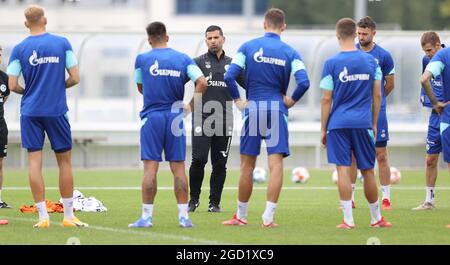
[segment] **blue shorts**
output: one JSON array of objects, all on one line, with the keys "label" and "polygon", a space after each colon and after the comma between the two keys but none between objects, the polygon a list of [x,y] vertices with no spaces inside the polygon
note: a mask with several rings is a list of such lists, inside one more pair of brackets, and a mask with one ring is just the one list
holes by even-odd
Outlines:
[{"label": "blue shorts", "polygon": [[427,142],[426,146],[427,154],[431,155],[440,154],[442,151],[442,147],[440,129],[440,117],[437,113],[432,113],[430,116],[429,121],[427,138]]},{"label": "blue shorts", "polygon": [[289,136],[288,131],[287,116],[283,113],[277,110],[275,111],[259,110],[257,111],[251,111],[244,116],[244,121],[240,141],[240,152],[242,155],[257,156],[260,154],[261,144],[262,140],[265,140],[268,155],[281,154],[285,157],[290,156],[288,138]]},{"label": "blue shorts", "polygon": [[45,132],[50,140],[52,150],[58,153],[62,153],[72,149],[71,129],[67,114],[59,116],[51,117],[37,117],[20,115],[22,147],[26,149],[30,152],[40,151],[43,149],[45,137]]},{"label": "blue shorts", "polygon": [[379,116],[377,124],[377,132],[376,143],[376,147],[386,147],[389,140],[389,136],[388,123],[387,117],[386,110],[380,110]]},{"label": "blue shorts", "polygon": [[172,113],[169,111],[160,111],[156,112],[151,112],[141,119],[140,141],[141,147],[141,160],[146,161],[155,161],[162,162],[162,152],[164,151],[166,161],[177,162],[185,161],[186,155],[186,142],[185,129],[183,119],[183,113]]},{"label": "blue shorts", "polygon": [[450,124],[441,122],[440,128],[441,126],[441,131],[442,147],[444,156],[444,160],[446,163],[450,163]]},{"label": "blue shorts", "polygon": [[346,166],[350,167],[352,164],[352,152],[354,153],[359,170],[365,170],[374,168],[376,155],[375,145],[373,131],[370,129],[336,129],[334,130],[330,130],[327,134],[327,150],[328,162],[331,164],[335,164],[338,166]]}]

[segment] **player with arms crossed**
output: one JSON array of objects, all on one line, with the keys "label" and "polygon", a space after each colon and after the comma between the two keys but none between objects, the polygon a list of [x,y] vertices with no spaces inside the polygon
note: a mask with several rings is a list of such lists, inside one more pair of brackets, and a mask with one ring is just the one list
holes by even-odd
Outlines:
[{"label": "player with arms crossed", "polygon": [[[382,191],[382,209],[387,210],[392,210],[391,204],[390,187],[391,189],[390,178],[391,174],[388,159],[387,144],[389,139],[388,124],[386,109],[386,97],[390,95],[394,88],[395,78],[395,71],[393,59],[390,53],[374,42],[374,38],[376,34],[376,22],[370,17],[363,17],[358,23],[357,31],[359,42],[357,48],[375,57],[382,71],[381,89],[382,101],[377,125],[376,146],[376,157],[378,164],[378,170]],[[353,162],[352,171],[352,203],[354,209],[354,194],[357,175],[356,165]]]}]

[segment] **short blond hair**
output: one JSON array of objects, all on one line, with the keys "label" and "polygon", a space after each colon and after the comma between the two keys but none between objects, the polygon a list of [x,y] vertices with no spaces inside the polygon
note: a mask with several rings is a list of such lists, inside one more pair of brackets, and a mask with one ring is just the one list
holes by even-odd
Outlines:
[{"label": "short blond hair", "polygon": [[45,13],[44,8],[38,5],[31,5],[27,7],[24,12],[25,17],[28,23],[35,24],[37,23],[44,17]]}]

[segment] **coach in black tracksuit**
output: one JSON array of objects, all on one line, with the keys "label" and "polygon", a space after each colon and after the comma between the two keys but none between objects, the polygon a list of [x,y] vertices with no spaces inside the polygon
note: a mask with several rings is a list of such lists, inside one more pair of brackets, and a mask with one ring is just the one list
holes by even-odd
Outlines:
[{"label": "coach in black tracksuit", "polygon": [[[217,26],[209,26],[205,33],[208,52],[195,59],[196,63],[202,71],[208,82],[208,88],[202,97],[202,105],[195,105],[193,112],[192,141],[192,163],[189,171],[190,185],[190,192],[189,211],[193,213],[199,205],[199,200],[202,184],[204,177],[204,170],[205,166],[208,161],[208,154],[211,149],[211,154],[212,172],[210,180],[209,212],[221,212],[220,203],[222,191],[226,176],[226,167],[233,129],[233,103],[232,98],[224,81],[224,75],[230,64],[232,59],[224,54],[223,48],[223,44],[225,40],[222,29]],[[238,83],[243,87],[243,80],[242,75]]]},{"label": "coach in black tracksuit", "polygon": [[[6,122],[4,118],[4,103],[9,95],[10,91],[8,85],[8,75],[0,70],[0,208],[10,208],[8,204],[2,200],[1,194],[2,190],[3,180],[3,159],[7,154],[7,144],[8,130]],[[0,64],[2,57],[2,48],[0,45]]]}]

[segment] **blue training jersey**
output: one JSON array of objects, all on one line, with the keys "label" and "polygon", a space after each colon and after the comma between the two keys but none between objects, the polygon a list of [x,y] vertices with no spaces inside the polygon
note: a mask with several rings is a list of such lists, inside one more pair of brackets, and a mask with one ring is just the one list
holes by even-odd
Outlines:
[{"label": "blue training jersey", "polygon": [[296,101],[300,99],[309,87],[309,81],[306,72],[305,66],[299,53],[281,40],[280,36],[274,33],[267,33],[262,37],[258,38],[245,43],[239,48],[238,52],[233,59],[230,67],[225,75],[225,81],[230,90],[233,99],[238,99],[240,96],[234,81],[241,70],[245,70],[245,85],[247,93],[247,100],[256,102],[258,110],[275,110],[275,106],[280,111],[287,114],[288,112],[283,102],[283,97],[286,93],[288,89],[291,74],[295,76],[298,87],[291,97]]},{"label": "blue training jersey", "polygon": [[[427,64],[426,70],[432,73],[433,77],[441,76],[443,84],[443,102],[447,102],[450,101],[450,48],[446,48],[441,50],[436,54],[428,65]],[[444,108],[444,111],[441,117],[443,124],[440,126],[448,127],[450,123],[450,109],[448,106]]]},{"label": "blue training jersey", "polygon": [[382,80],[382,75],[381,70],[376,61],[372,56],[361,51],[352,51],[348,52],[341,52],[335,56],[326,61],[324,66],[320,88],[324,90],[332,91],[332,105],[327,130],[353,128],[367,129],[372,128],[372,110],[373,92],[374,80]]},{"label": "blue training jersey", "polygon": [[35,36],[29,36],[14,48],[10,57],[7,73],[12,76],[18,76],[22,74],[25,82],[24,93],[21,102],[21,115],[43,117],[64,115],[68,110],[66,96],[65,75],[65,71],[77,65],[77,61],[70,44],[66,38],[48,33]]},{"label": "blue training jersey", "polygon": [[[390,53],[386,50],[376,44],[374,44],[374,46],[372,50],[368,52],[367,53],[371,55],[375,58],[377,62],[380,67],[382,73],[381,86],[381,92],[382,98],[380,110],[382,111],[386,110],[386,106],[385,83],[385,77],[390,75],[394,75],[395,73],[395,68],[393,59]],[[359,43],[355,46],[359,49],[362,50],[360,45]]]},{"label": "blue training jersey", "polygon": [[174,105],[174,103],[182,103],[184,96],[186,80],[190,79],[195,82],[200,77],[204,75],[193,60],[185,54],[174,50],[170,48],[158,48],[143,54],[138,55],[135,62],[135,78],[137,84],[142,84],[143,88],[144,106],[140,114],[141,118],[154,111],[180,111],[183,104]]},{"label": "blue training jersey", "polygon": [[[438,101],[442,102],[444,101],[442,87],[442,79],[440,75],[432,78],[431,83],[433,90],[434,93]],[[421,96],[420,100],[424,107],[431,108],[432,108],[432,105],[422,86],[421,91]],[[429,57],[428,56],[424,56],[422,61],[423,71],[424,72],[426,68],[430,61]],[[445,44],[441,47],[445,48]]]}]

